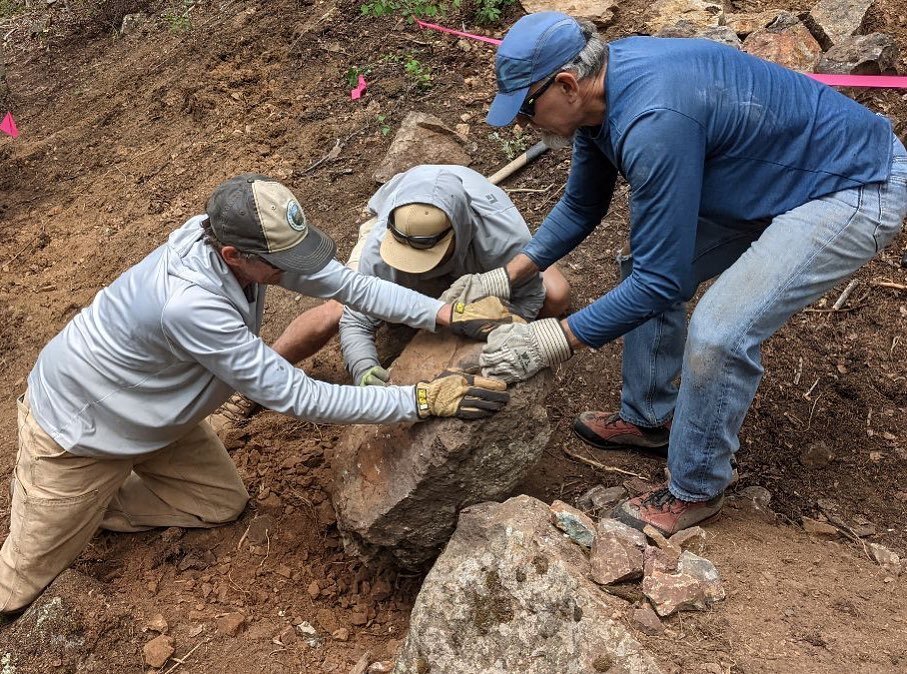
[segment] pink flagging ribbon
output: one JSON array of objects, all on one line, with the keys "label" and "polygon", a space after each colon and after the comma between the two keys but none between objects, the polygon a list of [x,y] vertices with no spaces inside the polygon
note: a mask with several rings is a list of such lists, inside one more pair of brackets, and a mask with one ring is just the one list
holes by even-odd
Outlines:
[{"label": "pink flagging ribbon", "polygon": [[435,24],[422,21],[419,19],[415,19],[415,21],[420,27],[434,30],[487,43],[496,45],[500,45],[502,41],[497,39],[464,32],[448,28]]},{"label": "pink flagging ribbon", "polygon": [[363,94],[366,90],[368,85],[363,75],[359,73],[358,78],[358,83],[356,87],[351,91],[351,100],[359,100]]},{"label": "pink flagging ribbon", "polygon": [[[805,75],[830,86],[878,88],[907,88],[907,77],[903,76],[867,75],[846,75],[826,74],[804,73]],[[501,44],[501,40],[460,31],[415,19],[415,21],[420,27],[454,35],[495,45]]]}]

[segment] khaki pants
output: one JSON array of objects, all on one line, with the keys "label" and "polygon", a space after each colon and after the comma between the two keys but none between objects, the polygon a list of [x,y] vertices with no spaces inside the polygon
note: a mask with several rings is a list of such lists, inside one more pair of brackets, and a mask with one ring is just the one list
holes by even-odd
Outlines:
[{"label": "khaki pants", "polygon": [[13,476],[10,531],[0,551],[0,612],[13,612],[28,606],[53,579],[76,559],[98,528],[124,532],[142,531],[154,527],[211,527],[235,520],[244,509],[249,496],[229,454],[205,421],[181,439],[153,453],[119,459],[80,457],[63,450],[33,419],[25,395],[17,401],[19,449]]}]

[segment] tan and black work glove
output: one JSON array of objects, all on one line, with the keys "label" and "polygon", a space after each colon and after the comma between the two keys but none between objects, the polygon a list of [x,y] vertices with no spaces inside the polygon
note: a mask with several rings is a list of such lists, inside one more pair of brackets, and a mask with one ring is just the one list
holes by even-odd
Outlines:
[{"label": "tan and black work glove", "polygon": [[477,419],[487,417],[501,410],[509,400],[505,381],[473,375],[457,371],[444,371],[429,382],[420,382],[415,386],[416,406],[420,418],[437,417],[456,417],[462,419]]},{"label": "tan and black work glove", "polygon": [[449,329],[454,334],[482,341],[486,340],[489,333],[500,326],[515,323],[525,323],[524,319],[511,313],[508,307],[497,297],[487,297],[481,300],[466,304],[458,301],[452,305],[450,324]]}]

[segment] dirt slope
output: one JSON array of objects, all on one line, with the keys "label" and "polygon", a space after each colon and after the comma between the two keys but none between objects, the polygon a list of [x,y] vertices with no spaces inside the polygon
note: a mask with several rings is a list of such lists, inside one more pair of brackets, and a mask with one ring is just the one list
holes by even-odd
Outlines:
[{"label": "dirt slope", "polygon": [[[195,5],[189,31],[173,31],[164,20],[120,38],[53,7],[2,25],[17,29],[5,47],[12,105],[23,134],[18,141],[0,140],[0,475],[11,471],[16,449],[14,401],[40,348],[106,283],[162,242],[169,231],[202,208],[207,194],[223,177],[255,169],[286,180],[301,198],[310,217],[337,238],[342,255],[352,248],[360,209],[376,186],[370,177],[400,120],[411,109],[432,111],[453,126],[469,113],[472,166],[487,173],[506,161],[502,145],[480,121],[493,87],[491,50],[416,30],[402,21],[363,19],[355,2],[227,1]],[[858,545],[811,541],[792,525],[833,505],[846,522],[872,521],[878,542],[905,551],[907,496],[907,363],[902,328],[907,310],[905,293],[870,285],[875,279],[904,283],[903,238],[864,271],[849,312],[802,312],[765,347],[766,378],[744,428],[740,484],[761,484],[772,491],[780,522],[772,526],[732,509],[719,524],[711,556],[727,580],[729,599],[711,613],[672,619],[667,636],[648,640],[670,671],[742,672],[905,671],[903,635],[907,603],[903,582],[889,582]],[[140,673],[145,621],[156,612],[166,616],[180,656],[201,643],[179,672],[345,672],[368,649],[375,659],[393,657],[420,580],[387,569],[366,571],[342,553],[326,493],[328,474],[322,454],[338,431],[265,413],[237,439],[234,456],[256,499],[242,521],[214,532],[188,532],[178,541],[162,534],[100,535],[76,564],[124,601],[111,625],[121,625],[124,610],[133,622],[97,644],[97,670]],[[620,345],[577,357],[558,372],[560,387],[550,406],[557,428],[544,460],[521,490],[544,499],[570,499],[596,482],[618,483],[616,474],[598,475],[560,450],[582,450],[568,432],[574,413],[589,407],[612,409],[618,399]],[[565,261],[579,307],[598,296],[617,279],[612,257],[626,231],[626,193],[622,189],[606,223]],[[533,227],[557,199],[568,169],[568,155],[551,153],[506,186],[539,191],[512,194]],[[907,9],[901,0],[881,0],[873,7],[870,28],[890,32],[907,50]],[[265,335],[271,339],[309,300],[280,292],[272,293]],[[907,101],[894,91],[859,93],[860,100],[893,118],[901,134],[907,127]],[[308,620],[323,634],[342,630],[319,646],[274,643],[287,624]],[[657,479],[663,467],[657,460],[614,452],[595,452],[596,460]],[[336,343],[305,365],[309,372],[337,382],[343,379]],[[74,670],[73,660],[51,653],[19,664],[16,674]],[[641,30],[642,1],[622,3],[611,38]],[[362,102],[350,102],[346,77],[350,68],[369,69],[370,89]],[[248,616],[238,637],[218,635],[216,617],[238,609]],[[822,440],[834,458],[819,465],[799,460],[804,449]],[[430,88],[421,89],[403,67],[414,59],[430,74]],[[51,15],[46,31],[29,36],[29,22]],[[268,536],[252,541],[262,519],[273,518]],[[340,156],[306,170],[327,155],[339,138]],[[0,488],[0,516],[8,518],[8,493]],[[728,9],[763,8],[752,1]],[[9,649],[0,626],[0,653]],[[473,26],[467,10],[458,18]]]}]

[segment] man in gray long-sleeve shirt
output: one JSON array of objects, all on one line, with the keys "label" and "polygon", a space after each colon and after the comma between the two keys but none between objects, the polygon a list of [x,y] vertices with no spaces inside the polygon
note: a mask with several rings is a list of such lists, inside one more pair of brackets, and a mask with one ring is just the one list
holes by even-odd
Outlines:
[{"label": "man in gray long-sleeve shirt", "polygon": [[513,320],[501,306],[481,304],[454,307],[376,278],[362,276],[334,261],[335,243],[307,221],[289,189],[261,175],[245,174],[221,184],[208,202],[207,214],[192,218],[170,236],[169,240],[103,290],[43,349],[29,377],[27,393],[18,399],[19,451],[14,472],[10,532],[0,550],[0,613],[18,612],[75,559],[98,527],[116,531],[138,531],[159,526],[210,527],[236,519],[249,497],[232,461],[205,419],[237,389],[269,408],[310,420],[334,423],[414,422],[432,416],[482,417],[499,409],[508,400],[503,382],[450,373],[414,386],[361,388],[314,382],[263,343],[259,336],[266,285],[279,285],[306,294],[338,300],[369,313],[429,330],[444,324],[457,334],[478,334],[492,324]]},{"label": "man in gray long-sleeve shirt", "polygon": [[[464,275],[484,276],[489,284],[496,281],[485,274],[511,258],[530,240],[531,235],[523,218],[505,192],[471,169],[453,165],[421,165],[393,177],[369,200],[369,210],[376,214],[374,226],[365,240],[358,266],[360,273],[381,278],[443,300],[465,299],[459,287],[451,288],[451,284]],[[347,306],[340,321],[341,346],[345,363],[355,384],[384,384],[388,374],[380,365],[374,341],[375,332],[384,319]],[[507,279],[500,297],[508,297],[513,312],[528,320],[541,316],[558,316],[565,312],[569,303],[569,286],[556,267],[550,267],[545,274],[536,275],[511,291]]]}]

